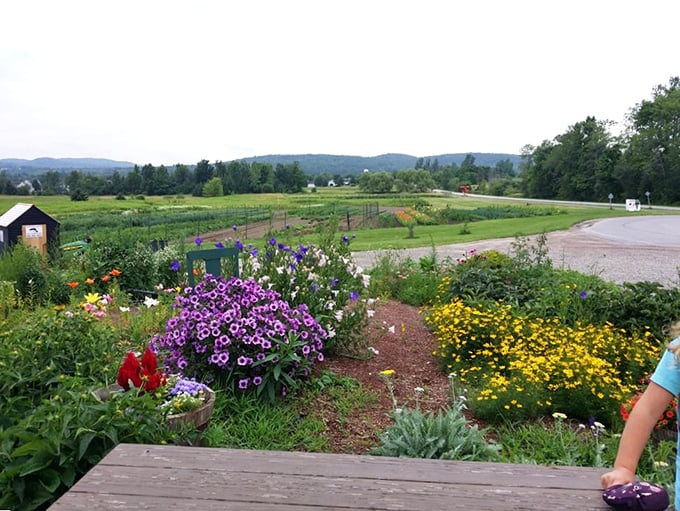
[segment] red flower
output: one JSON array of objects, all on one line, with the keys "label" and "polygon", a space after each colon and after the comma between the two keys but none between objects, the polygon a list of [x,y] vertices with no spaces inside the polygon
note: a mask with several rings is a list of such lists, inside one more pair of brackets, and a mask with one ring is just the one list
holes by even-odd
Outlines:
[{"label": "red flower", "polygon": [[147,391],[151,391],[166,383],[166,379],[157,366],[157,359],[155,355],[148,346],[141,359],[141,366],[135,354],[129,351],[126,357],[118,372],[117,383],[126,391],[130,390],[130,382],[135,387]]},{"label": "red flower", "polygon": [[141,368],[136,356],[131,352],[129,352],[126,357],[118,372],[117,383],[127,391],[130,390],[130,381],[134,387],[140,388],[142,385],[140,374],[141,372]]},{"label": "red flower", "polygon": [[[677,414],[678,402],[677,398],[673,398],[671,402],[663,413],[658,419],[655,425],[655,429],[659,430],[664,429],[675,431],[678,427],[677,420]],[[646,388],[649,382],[649,375],[639,381],[639,384],[635,394],[629,398],[626,402],[622,403],[620,407],[620,414],[624,422],[628,420],[631,412],[639,400],[642,394]]]}]

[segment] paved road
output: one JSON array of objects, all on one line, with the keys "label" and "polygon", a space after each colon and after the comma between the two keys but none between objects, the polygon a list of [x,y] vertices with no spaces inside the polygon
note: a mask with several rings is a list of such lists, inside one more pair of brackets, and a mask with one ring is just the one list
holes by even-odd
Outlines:
[{"label": "paved road", "polygon": [[[678,268],[680,264],[680,216],[647,216],[643,217],[625,217],[585,222],[565,231],[559,231],[547,234],[549,254],[555,268],[572,269],[583,273],[597,275],[604,279],[618,283],[646,281],[656,281],[668,287],[679,287],[680,283]],[[450,258],[455,259],[463,257],[471,250],[496,250],[510,254],[515,238],[505,238],[435,247],[436,254],[439,259]],[[399,259],[411,258],[415,260],[432,254],[432,247],[391,251],[354,252],[356,262],[365,268],[371,268],[379,258],[387,255]]]},{"label": "paved road", "polygon": [[680,248],[680,216],[654,216],[622,218],[613,218],[600,220],[585,228],[588,233],[623,245],[630,244]]}]

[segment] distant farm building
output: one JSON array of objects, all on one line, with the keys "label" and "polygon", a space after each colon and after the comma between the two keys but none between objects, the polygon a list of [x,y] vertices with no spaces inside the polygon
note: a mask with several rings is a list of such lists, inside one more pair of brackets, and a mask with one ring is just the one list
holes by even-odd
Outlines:
[{"label": "distant farm building", "polygon": [[59,222],[32,204],[18,203],[0,216],[0,253],[5,251],[22,239],[25,244],[36,248],[45,256],[48,246],[52,244],[57,245],[59,238]]}]

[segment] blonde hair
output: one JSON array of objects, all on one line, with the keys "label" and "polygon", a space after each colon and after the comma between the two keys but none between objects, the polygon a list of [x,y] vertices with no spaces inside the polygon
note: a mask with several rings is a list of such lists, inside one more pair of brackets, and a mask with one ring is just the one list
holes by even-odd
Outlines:
[{"label": "blonde hair", "polygon": [[[677,321],[669,327],[669,335],[672,340],[680,336],[680,321]],[[668,345],[666,348],[674,354],[676,358],[680,359],[680,343],[677,343],[673,345]]]}]

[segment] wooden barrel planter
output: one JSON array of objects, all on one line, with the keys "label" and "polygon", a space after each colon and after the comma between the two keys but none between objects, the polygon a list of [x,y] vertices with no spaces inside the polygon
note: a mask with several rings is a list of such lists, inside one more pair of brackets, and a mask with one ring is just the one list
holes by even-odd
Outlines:
[{"label": "wooden barrel planter", "polygon": [[215,403],[215,392],[207,387],[205,391],[206,397],[203,405],[198,408],[177,414],[168,415],[167,420],[170,425],[185,424],[193,424],[196,429],[200,431],[204,431],[211,417]]},{"label": "wooden barrel planter", "polygon": [[[215,394],[213,390],[206,387],[205,392],[205,399],[203,403],[200,407],[184,412],[167,415],[167,421],[169,425],[176,427],[183,424],[193,424],[198,431],[204,431],[212,415],[215,403]],[[106,401],[112,393],[123,392],[123,388],[116,384],[96,389],[95,393],[100,400]]]}]

